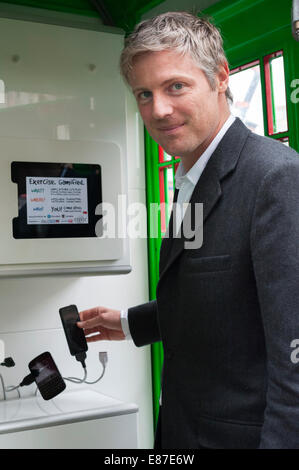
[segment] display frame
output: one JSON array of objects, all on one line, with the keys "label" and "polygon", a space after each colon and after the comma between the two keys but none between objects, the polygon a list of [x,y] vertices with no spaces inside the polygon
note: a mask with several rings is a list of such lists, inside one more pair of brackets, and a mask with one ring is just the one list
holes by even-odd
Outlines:
[{"label": "display frame", "polygon": [[[79,163],[45,162],[13,161],[11,164],[11,181],[17,184],[18,200],[18,217],[13,218],[12,223],[12,234],[15,239],[58,238],[86,238],[99,236],[95,230],[97,222],[101,219],[102,215],[96,213],[96,207],[102,203],[102,192],[101,165],[97,164]],[[27,178],[44,178],[48,181],[57,179],[65,182],[69,179],[76,180],[86,180],[86,193],[87,215],[88,221],[83,223],[77,223],[70,219],[66,223],[57,217],[57,220],[52,223],[28,223],[28,219]],[[55,219],[55,217],[48,214],[48,217]],[[63,200],[63,195],[59,198]]]}]

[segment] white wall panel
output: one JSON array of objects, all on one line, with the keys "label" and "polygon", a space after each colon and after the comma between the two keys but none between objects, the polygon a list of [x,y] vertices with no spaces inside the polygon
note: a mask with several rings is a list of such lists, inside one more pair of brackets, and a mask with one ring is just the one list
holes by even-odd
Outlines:
[{"label": "white wall panel", "polygon": [[[103,142],[118,146],[121,169],[121,190],[128,198],[128,202],[145,202],[145,188],[143,126],[137,114],[136,104],[121,80],[118,71],[118,61],[122,43],[122,36],[107,33],[4,19],[0,19],[0,79],[5,83],[6,101],[0,105],[0,143],[10,140],[17,146],[24,141],[24,148],[31,140],[40,150],[40,141],[47,141],[54,145],[65,144],[70,148],[78,141],[82,147]],[[79,273],[67,278],[58,263],[53,263],[61,276],[44,276],[0,278],[0,339],[5,342],[6,356],[13,356],[16,362],[16,368],[0,369],[7,385],[18,383],[28,372],[28,362],[43,351],[50,350],[62,374],[80,376],[81,366],[69,355],[58,313],[60,307],[74,303],[81,310],[98,305],[121,309],[147,301],[148,293],[147,239],[126,239],[124,249],[132,268],[129,274],[109,276],[104,274],[80,277]],[[87,359],[89,378],[95,378],[101,369],[98,359],[98,351],[108,351],[108,364],[105,376],[98,384],[92,386],[95,390],[125,402],[136,403],[139,409],[138,418],[138,442],[140,448],[151,448],[153,443],[152,395],[150,347],[136,348],[132,341],[117,342],[99,342],[90,344]],[[43,433],[26,431],[23,443],[24,448],[29,441],[32,448],[47,447],[47,429]],[[78,423],[83,448],[89,446],[88,435],[89,423],[85,423],[86,427]],[[9,198],[0,202],[3,216],[3,202],[15,208],[14,183],[10,183]],[[7,435],[7,445],[22,445],[20,440],[15,441]],[[34,395],[34,386],[29,386],[23,393],[27,395]],[[5,257],[5,243],[0,243],[0,256]],[[0,162],[8,157],[1,145]],[[97,65],[91,72],[90,64]],[[7,231],[8,218],[3,229]],[[75,266],[80,269],[80,261]]]},{"label": "white wall panel", "polygon": [[27,161],[69,163],[91,163],[100,164],[102,169],[102,201],[112,203],[116,210],[117,221],[117,198],[119,194],[127,194],[127,150],[128,116],[126,112],[126,90],[118,71],[118,61],[123,39],[120,35],[1,18],[0,23],[0,79],[5,91],[5,102],[0,103],[0,196],[1,212],[3,216],[0,233],[0,275],[60,272],[68,273],[75,272],[101,271],[126,272],[130,271],[129,247],[128,240],[121,238],[27,239],[15,240],[12,235],[12,218],[17,216],[17,185],[11,182],[10,165],[11,161]]}]

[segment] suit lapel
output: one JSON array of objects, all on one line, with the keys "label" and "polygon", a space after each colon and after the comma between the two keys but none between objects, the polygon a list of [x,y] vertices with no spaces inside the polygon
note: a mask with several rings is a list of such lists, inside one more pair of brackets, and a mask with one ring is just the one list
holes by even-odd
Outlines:
[{"label": "suit lapel", "polygon": [[[173,228],[174,212],[172,209],[167,229],[162,241],[160,251],[160,264],[159,262],[160,268],[160,274],[161,272],[161,266],[163,266],[166,264],[167,260],[172,248],[173,242]],[[176,188],[174,193],[173,204],[173,205],[176,203],[178,195],[178,189]]]},{"label": "suit lapel", "polygon": [[[205,223],[209,215],[222,195],[221,181],[227,175],[235,170],[241,151],[250,132],[240,119],[236,118],[234,122],[223,137],[218,146],[210,158],[198,182],[195,187],[190,200],[190,205],[192,226],[194,229],[194,211],[195,203],[199,202],[203,204],[203,223]],[[160,267],[159,265],[160,277],[159,282],[176,259],[184,249],[184,243],[189,240],[185,238],[183,232],[180,237],[176,238],[173,232],[173,228],[174,215],[172,211],[167,231],[161,245],[160,256]],[[177,199],[178,190],[176,190],[174,201],[178,200]],[[202,227],[196,227],[199,231]]]}]

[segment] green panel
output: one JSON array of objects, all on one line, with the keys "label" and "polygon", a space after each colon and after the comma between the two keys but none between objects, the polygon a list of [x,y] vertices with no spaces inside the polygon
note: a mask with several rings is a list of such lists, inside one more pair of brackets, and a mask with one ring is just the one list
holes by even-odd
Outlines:
[{"label": "green panel", "polygon": [[224,0],[204,10],[203,13],[214,18],[217,24],[221,26],[222,35],[227,43],[224,47],[229,48],[241,42],[243,44],[248,41],[250,41],[255,37],[272,32],[290,23],[292,0],[256,0]]},{"label": "green panel", "polygon": [[139,22],[143,14],[161,3],[166,0],[113,0],[106,0],[105,5],[109,11],[114,21],[116,26],[123,28],[125,31],[129,32],[133,30],[135,24]]},{"label": "green panel", "polygon": [[[101,2],[111,17],[114,23],[114,26],[120,27],[126,31],[131,31],[136,23],[140,21],[141,16],[146,12],[166,0],[106,0]],[[95,17],[99,16],[99,12],[97,10],[89,0],[5,0],[5,2],[0,0],[0,3],[6,3],[58,11],[65,12],[87,16]]]},{"label": "green panel", "polygon": [[96,10],[88,0],[25,0],[8,0],[2,1],[0,0],[0,3],[5,3],[25,6],[38,8],[42,9],[58,11],[95,17],[100,16]]},{"label": "green panel", "polygon": [[[148,230],[150,229],[152,222],[150,219],[150,203],[159,203],[160,199],[159,179],[158,160],[158,146],[151,138],[145,128],[145,156],[146,178],[146,191],[148,222]],[[158,230],[159,238],[151,238],[148,231],[149,283],[149,296],[150,300],[156,299],[156,288],[159,277],[159,257],[161,242],[161,222],[159,216],[158,223]],[[163,361],[163,348],[162,343],[156,343],[151,346],[152,366],[153,400],[154,416],[154,425],[156,428],[159,408],[159,400],[161,385],[161,372]]]},{"label": "green panel", "polygon": [[292,37],[291,22],[291,10],[292,0],[284,0],[283,3],[279,0],[242,0],[236,1],[228,0],[224,0],[219,3],[205,10],[204,13],[213,18],[215,24],[220,27],[224,42],[224,46],[231,68],[235,66],[234,64],[240,60],[240,49],[242,49],[242,55],[246,60],[246,55],[258,54],[261,47],[273,49],[273,41],[272,34],[276,31],[276,37],[280,39],[282,34],[295,42]]}]

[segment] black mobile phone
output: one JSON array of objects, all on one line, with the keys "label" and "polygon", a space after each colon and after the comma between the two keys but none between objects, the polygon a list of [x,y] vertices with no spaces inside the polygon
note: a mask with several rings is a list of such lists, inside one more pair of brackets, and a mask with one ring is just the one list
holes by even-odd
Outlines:
[{"label": "black mobile phone", "polygon": [[67,387],[51,355],[49,352],[44,352],[31,361],[28,366],[33,377],[40,392],[42,397],[46,400],[50,400],[51,399],[63,391]]},{"label": "black mobile phone", "polygon": [[76,355],[80,353],[86,352],[88,349],[87,342],[83,330],[79,328],[76,324],[80,319],[78,311],[76,305],[70,305],[59,309],[59,312],[68,344],[71,355]]}]

